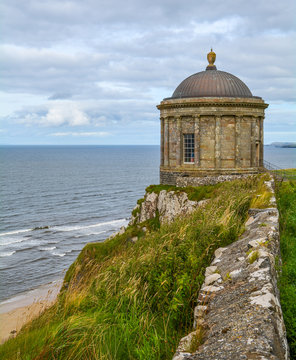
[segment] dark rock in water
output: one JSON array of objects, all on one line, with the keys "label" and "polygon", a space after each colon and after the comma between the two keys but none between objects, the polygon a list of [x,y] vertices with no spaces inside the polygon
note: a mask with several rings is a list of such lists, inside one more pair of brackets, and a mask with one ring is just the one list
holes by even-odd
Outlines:
[{"label": "dark rock in water", "polygon": [[49,229],[49,226],[42,226],[40,227],[36,227],[32,229],[32,231],[39,230]]}]

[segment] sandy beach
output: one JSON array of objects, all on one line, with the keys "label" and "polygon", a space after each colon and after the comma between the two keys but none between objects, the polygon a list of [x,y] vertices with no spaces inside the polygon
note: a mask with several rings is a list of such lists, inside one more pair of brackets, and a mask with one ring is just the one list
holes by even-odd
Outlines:
[{"label": "sandy beach", "polygon": [[19,295],[5,301],[0,304],[0,343],[5,342],[8,338],[16,335],[25,324],[35,318],[43,311],[54,303],[58,294],[62,284],[62,280],[57,280],[45,285],[43,285],[35,289]]}]

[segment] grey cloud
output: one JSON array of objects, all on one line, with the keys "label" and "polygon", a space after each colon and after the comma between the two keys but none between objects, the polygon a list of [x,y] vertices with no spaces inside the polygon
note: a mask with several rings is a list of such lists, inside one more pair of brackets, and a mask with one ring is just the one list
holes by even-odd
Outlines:
[{"label": "grey cloud", "polygon": [[[244,80],[254,95],[261,96],[268,102],[295,101],[296,74],[293,65],[296,59],[296,38],[294,16],[296,4],[294,0],[248,1],[226,0],[222,3],[212,0],[200,2],[189,0],[184,3],[174,0],[149,1],[127,0],[124,4],[116,0],[63,1],[11,0],[0,5],[3,14],[2,29],[2,63],[0,70],[3,91],[13,94],[20,93],[42,95],[52,103],[69,99],[78,104],[82,113],[77,118],[94,126],[109,126],[121,122],[157,121],[158,115],[155,105],[165,97],[169,97],[180,82],[186,77],[205,68],[207,63],[206,54],[212,44],[217,54],[217,69],[229,72]],[[44,109],[26,109],[11,115],[16,121],[21,119],[36,120],[38,116],[46,118],[49,105],[44,105]],[[58,127],[65,123],[57,116],[50,118]],[[66,123],[71,126],[71,120]]]},{"label": "grey cloud", "polygon": [[118,122],[125,123],[138,123],[142,121],[150,121],[159,122],[157,109],[154,102],[123,100],[119,101],[115,100],[103,100],[83,102],[78,102],[65,100],[61,100],[57,102],[55,101],[39,106],[28,106],[15,112],[8,117],[2,118],[2,122],[7,121],[12,124],[23,124],[27,126],[36,126],[47,127],[52,126],[58,128],[65,125],[76,126],[84,126],[107,127],[118,126]]},{"label": "grey cloud", "polygon": [[52,95],[48,97],[48,100],[61,100],[70,99],[72,96],[72,94],[68,93],[56,93],[52,94]]},{"label": "grey cloud", "polygon": [[3,24],[4,30],[4,38],[15,39],[37,42],[53,42],[57,39],[76,37],[80,34],[84,37],[85,29],[101,30],[107,27],[116,28],[120,27],[139,28],[151,26],[156,27],[167,27],[172,25],[183,27],[191,21],[203,22],[204,20],[213,21],[226,17],[238,15],[248,20],[250,30],[257,31],[276,29],[290,30],[294,26],[295,2],[291,0],[287,0],[283,3],[276,0],[267,1],[261,0],[257,1],[253,0],[246,2],[242,0],[233,1],[229,0],[218,2],[213,0],[203,1],[189,0],[182,4],[179,0],[164,0],[158,1],[140,0],[128,0],[123,3],[117,0],[110,0],[60,1],[56,0],[48,1],[34,1],[12,0],[7,3],[2,4],[2,11],[5,15]]}]

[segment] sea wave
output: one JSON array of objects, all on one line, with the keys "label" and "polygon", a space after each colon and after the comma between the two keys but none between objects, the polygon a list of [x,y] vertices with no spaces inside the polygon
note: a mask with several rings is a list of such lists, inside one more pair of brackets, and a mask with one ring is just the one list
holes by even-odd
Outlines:
[{"label": "sea wave", "polygon": [[0,233],[0,236],[14,235],[15,234],[27,232],[34,230],[32,229],[19,229],[21,230],[16,230],[3,233]]},{"label": "sea wave", "polygon": [[22,238],[5,238],[4,240],[0,239],[0,246],[5,246],[19,243],[24,241],[26,239]]},{"label": "sea wave", "polygon": [[44,248],[40,247],[39,250],[44,251],[51,251],[57,248],[55,247],[57,246],[54,246],[50,247],[42,247]]},{"label": "sea wave", "polygon": [[102,234],[107,232],[107,230],[103,230],[105,231],[101,231],[97,232],[95,231],[84,233],[85,234],[74,235],[74,238],[79,238],[92,235],[97,235]]},{"label": "sea wave", "polygon": [[17,251],[13,251],[9,252],[0,252],[0,257],[7,257],[12,255]]},{"label": "sea wave", "polygon": [[121,219],[104,222],[98,223],[96,224],[86,225],[62,226],[58,226],[52,227],[52,230],[61,231],[77,231],[86,229],[99,227],[109,225],[116,225],[123,224],[127,223],[127,221],[124,217],[124,219]]},{"label": "sea wave", "polygon": [[63,257],[67,254],[66,253],[52,252],[52,255],[56,256]]},{"label": "sea wave", "polygon": [[[59,231],[65,232],[72,231],[77,231],[86,229],[93,228],[110,225],[118,225],[127,223],[127,219],[123,219],[113,220],[94,224],[86,225],[61,226],[47,226],[49,225],[43,226],[39,226],[29,229],[23,229],[10,231],[8,232],[0,233],[0,237],[22,233],[33,231],[44,230]],[[24,241],[24,239],[20,238],[12,238],[11,240],[5,239],[3,243],[0,240],[0,245],[10,245],[8,244]],[[102,233],[100,232],[96,233],[89,233],[86,235],[98,234]]]},{"label": "sea wave", "polygon": [[36,245],[32,244],[27,244],[23,247],[18,247],[16,250],[18,253],[30,250],[35,249]]}]

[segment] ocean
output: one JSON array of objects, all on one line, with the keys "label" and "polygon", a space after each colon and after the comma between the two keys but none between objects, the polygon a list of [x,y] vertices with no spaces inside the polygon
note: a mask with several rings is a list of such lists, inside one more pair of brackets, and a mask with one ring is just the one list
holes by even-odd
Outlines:
[{"label": "ocean", "polygon": [[[159,183],[159,146],[0,146],[1,171],[0,176],[1,202],[0,233],[0,302],[43,284],[62,278],[65,272],[86,243],[103,241],[114,232],[127,225],[131,212],[139,198],[143,196],[148,185]],[[296,149],[275,148],[271,146],[265,146],[265,160],[281,167],[296,167]]]}]

